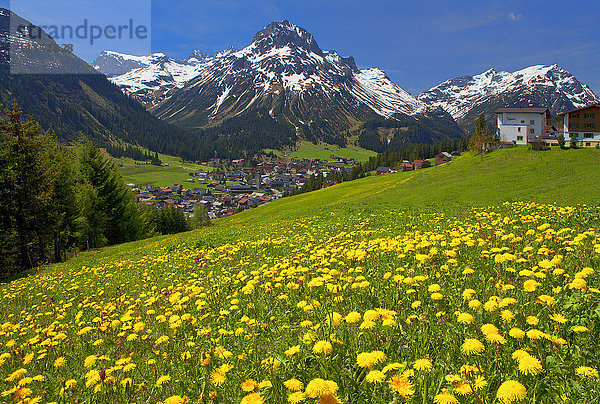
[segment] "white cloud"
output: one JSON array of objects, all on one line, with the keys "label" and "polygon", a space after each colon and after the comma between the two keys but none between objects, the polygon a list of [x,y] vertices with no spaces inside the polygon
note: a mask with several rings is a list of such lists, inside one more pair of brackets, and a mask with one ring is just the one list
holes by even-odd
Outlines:
[{"label": "white cloud", "polygon": [[514,21],[518,21],[522,18],[522,14],[515,14],[514,12],[510,12],[509,14],[509,18]]}]

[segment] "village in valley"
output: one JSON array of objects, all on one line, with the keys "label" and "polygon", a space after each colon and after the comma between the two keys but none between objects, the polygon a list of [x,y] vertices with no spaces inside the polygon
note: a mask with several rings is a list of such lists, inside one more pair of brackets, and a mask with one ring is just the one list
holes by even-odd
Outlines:
[{"label": "village in valley", "polygon": [[159,209],[175,207],[183,210],[186,215],[192,215],[197,206],[205,206],[210,219],[225,217],[241,211],[259,206],[295,192],[301,188],[311,176],[323,175],[323,188],[334,185],[335,181],[326,177],[349,170],[358,163],[352,158],[347,158],[331,155],[328,160],[304,158],[293,158],[289,161],[260,162],[249,168],[243,159],[228,160],[215,158],[199,164],[207,168],[187,172],[187,179],[182,172],[182,183],[169,186],[156,186],[149,184],[139,187],[132,183],[128,184],[134,193],[136,201]]}]

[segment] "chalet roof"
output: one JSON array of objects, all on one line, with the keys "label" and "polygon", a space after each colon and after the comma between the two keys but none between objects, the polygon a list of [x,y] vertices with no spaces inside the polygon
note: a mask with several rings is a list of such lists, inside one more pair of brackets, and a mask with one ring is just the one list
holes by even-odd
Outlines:
[{"label": "chalet roof", "polygon": [[551,114],[547,107],[503,107],[496,109],[495,114],[508,113],[532,113],[545,114],[547,119],[551,118]]},{"label": "chalet roof", "polygon": [[388,171],[391,169],[388,167],[377,167],[376,171]]},{"label": "chalet roof", "polygon": [[600,103],[596,103],[583,107],[568,111],[557,115],[559,116],[563,116],[567,114],[584,110],[593,107],[600,108]]},{"label": "chalet roof", "polygon": [[548,108],[544,107],[502,107],[497,109],[496,109],[495,113],[544,113],[548,111]]}]

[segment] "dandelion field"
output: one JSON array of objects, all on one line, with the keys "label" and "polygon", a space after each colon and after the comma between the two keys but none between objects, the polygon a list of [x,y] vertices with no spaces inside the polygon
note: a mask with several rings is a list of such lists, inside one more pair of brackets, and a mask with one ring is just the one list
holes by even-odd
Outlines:
[{"label": "dandelion field", "polygon": [[0,402],[111,403],[448,403],[597,403],[600,392],[598,373],[600,302],[598,267],[600,260],[599,208],[581,205],[573,207],[518,202],[473,209],[458,218],[437,213],[411,214],[396,210],[358,211],[344,216],[338,212],[259,224],[250,235],[211,243],[191,239],[174,245],[167,237],[156,243],[151,254],[124,256],[111,261],[54,268],[0,286]]}]

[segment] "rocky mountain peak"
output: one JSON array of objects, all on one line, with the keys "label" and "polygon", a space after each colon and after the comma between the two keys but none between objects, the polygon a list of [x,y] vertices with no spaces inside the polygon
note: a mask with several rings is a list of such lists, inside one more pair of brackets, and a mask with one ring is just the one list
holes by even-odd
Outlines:
[{"label": "rocky mountain peak", "polygon": [[293,24],[286,20],[279,22],[272,22],[253,36],[252,43],[260,52],[266,52],[270,49],[275,48],[282,48],[287,46],[291,48],[300,48],[314,53],[323,57],[323,52],[312,35],[304,29]]}]

